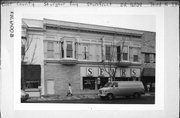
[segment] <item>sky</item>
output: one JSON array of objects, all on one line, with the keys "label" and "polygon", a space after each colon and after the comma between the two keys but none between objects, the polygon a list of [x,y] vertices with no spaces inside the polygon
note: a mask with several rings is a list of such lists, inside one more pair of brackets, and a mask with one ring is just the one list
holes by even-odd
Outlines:
[{"label": "sky", "polygon": [[94,10],[88,12],[84,12],[76,9],[74,10],[69,10],[68,8],[68,11],[51,11],[46,12],[44,11],[23,13],[22,18],[38,19],[43,20],[43,18],[51,19],[56,20],[66,21],[91,24],[97,25],[108,26],[114,27],[131,29],[140,30],[151,31],[155,32],[156,30],[156,17],[152,15],[126,14],[110,13],[112,12],[107,13],[107,14],[103,12],[103,13],[99,11],[97,12]]}]

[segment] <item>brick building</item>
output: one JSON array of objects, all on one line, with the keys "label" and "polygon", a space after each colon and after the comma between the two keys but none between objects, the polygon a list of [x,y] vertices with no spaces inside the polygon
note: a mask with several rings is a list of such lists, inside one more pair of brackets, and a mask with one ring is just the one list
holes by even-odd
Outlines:
[{"label": "brick building", "polygon": [[[29,89],[37,90],[35,89],[40,89],[42,95],[56,94],[65,95],[67,91],[68,83],[71,83],[74,93],[90,91],[97,91],[99,87],[104,85],[107,82],[112,80],[123,81],[142,81],[142,74],[146,83],[149,81],[146,73],[147,69],[149,64],[143,62],[147,62],[147,52],[151,57],[153,53],[155,56],[155,33],[151,32],[127,29],[103,26],[69,22],[46,19],[40,20],[26,19],[22,19],[22,41],[24,38],[22,45],[26,45],[22,49],[27,51],[23,54],[25,55],[23,60],[26,65],[37,66],[40,71],[37,81],[33,80],[25,80],[26,92]],[[27,86],[28,84],[33,86],[31,88]],[[150,68],[155,68],[155,65]]]},{"label": "brick building", "polygon": [[145,85],[149,84],[151,87],[150,91],[155,91],[155,65],[156,61],[155,44],[155,34],[154,32],[150,32],[144,31],[144,33],[142,43],[142,47],[141,51],[142,57],[142,69],[141,80],[143,81],[144,85]]}]

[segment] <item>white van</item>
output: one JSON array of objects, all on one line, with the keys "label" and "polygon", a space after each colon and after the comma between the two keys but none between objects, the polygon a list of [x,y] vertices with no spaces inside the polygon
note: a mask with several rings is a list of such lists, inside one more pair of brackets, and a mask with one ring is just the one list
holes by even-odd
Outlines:
[{"label": "white van", "polygon": [[117,96],[124,96],[128,97],[133,96],[136,98],[140,97],[142,93],[143,95],[145,90],[143,85],[141,81],[113,81],[111,82],[106,83],[104,87],[100,89],[99,90],[99,94],[98,94],[101,98],[102,99],[108,98],[106,99],[111,100]]}]

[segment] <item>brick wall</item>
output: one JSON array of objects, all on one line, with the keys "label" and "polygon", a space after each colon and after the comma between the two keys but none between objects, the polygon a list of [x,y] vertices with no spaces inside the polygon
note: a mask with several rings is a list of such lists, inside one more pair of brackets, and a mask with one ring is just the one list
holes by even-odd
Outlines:
[{"label": "brick wall", "polygon": [[[150,32],[144,31],[144,33],[142,39],[142,48],[141,52],[145,52],[141,54],[142,60],[142,67],[145,68],[155,68],[155,64],[152,58],[153,58],[152,55],[154,53],[156,53],[156,48],[155,50],[156,44],[156,36],[155,32]],[[145,57],[144,53],[151,53],[150,56],[150,63],[144,63]]]},{"label": "brick wall", "polygon": [[49,79],[53,79],[55,83],[54,82],[54,86],[55,94],[61,95],[65,95],[67,93],[68,87],[68,83],[71,83],[73,93],[74,92],[80,91],[80,67],[77,65],[71,65],[67,66],[69,65],[53,64],[49,63],[47,64],[46,64],[44,68],[45,72],[45,81],[47,81]]}]

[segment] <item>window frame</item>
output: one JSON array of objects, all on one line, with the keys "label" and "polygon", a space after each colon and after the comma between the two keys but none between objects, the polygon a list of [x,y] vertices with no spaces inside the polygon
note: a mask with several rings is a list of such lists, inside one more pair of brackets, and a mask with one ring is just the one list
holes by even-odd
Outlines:
[{"label": "window frame", "polygon": [[[150,63],[150,53],[144,53],[144,63]],[[147,59],[147,57],[148,57],[148,58]]]},{"label": "window frame", "polygon": [[[47,58],[54,58],[54,41],[47,41]],[[52,49],[49,49],[50,45],[49,47],[50,42],[52,45]],[[51,51],[52,55],[53,56],[48,56],[51,54],[49,54]]]},{"label": "window frame", "polygon": [[[66,58],[73,58],[73,41],[66,41]],[[68,48],[68,45],[71,45],[71,49]],[[71,57],[68,56],[69,52],[68,54],[69,50],[71,55],[69,56]],[[67,44],[70,42],[72,44]]]},{"label": "window frame", "polygon": [[[111,61],[111,45],[105,45],[105,60],[109,61],[110,59]],[[109,53],[107,53],[107,46],[109,49]],[[108,54],[110,55],[107,55]]]},{"label": "window frame", "polygon": [[[121,61],[121,46],[117,46],[116,48],[117,50],[117,61]],[[119,49],[117,48],[119,47]]]},{"label": "window frame", "polygon": [[[75,59],[76,55],[76,51],[75,53],[76,49],[75,50],[76,47],[75,46],[77,42],[76,43],[76,38],[74,37],[65,37],[67,36],[60,38],[61,46],[61,59],[67,59],[65,58],[70,59]],[[68,45],[72,45],[70,47],[72,48],[68,48],[67,49]],[[71,44],[68,44],[69,41]],[[70,56],[68,55],[71,54]]]},{"label": "window frame", "polygon": [[[89,49],[90,45],[88,44],[82,44],[82,52],[83,58],[82,56],[83,60],[89,60]],[[85,51],[85,49],[86,49],[86,50]]]},{"label": "window frame", "polygon": [[[128,45],[124,45],[122,51],[122,56],[121,54],[122,58],[121,56],[122,61],[129,61],[129,46]],[[127,60],[124,59],[124,54],[127,54]],[[127,52],[124,51],[125,46],[127,48]]]},{"label": "window frame", "polygon": [[[138,55],[133,55],[133,62],[139,62],[139,55],[137,54]],[[136,59],[135,56],[137,56],[137,61],[134,59]]]}]

